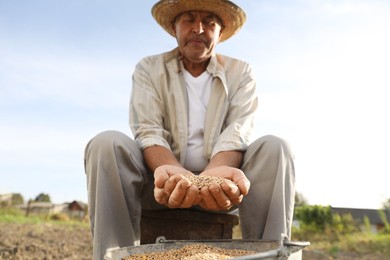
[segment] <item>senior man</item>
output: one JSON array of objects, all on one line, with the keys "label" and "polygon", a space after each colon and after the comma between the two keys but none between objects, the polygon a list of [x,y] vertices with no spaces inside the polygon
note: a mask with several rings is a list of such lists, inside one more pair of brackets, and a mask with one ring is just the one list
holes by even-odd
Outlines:
[{"label": "senior man", "polygon": [[[93,259],[102,259],[107,250],[139,244],[141,212],[142,208],[150,210],[166,208],[192,208],[226,213],[238,207],[243,239],[280,239],[281,233],[290,236],[294,204],[295,184],[293,157],[287,142],[275,136],[264,136],[250,143],[253,122],[258,103],[253,72],[249,64],[243,61],[215,53],[217,43],[227,40],[240,30],[246,20],[245,12],[234,3],[224,0],[161,0],[152,7],[152,15],[161,27],[176,39],[178,46],[174,50],[142,59],[135,67],[130,106],[130,126],[134,136],[134,140],[122,133],[115,131],[101,132],[89,142],[85,150],[85,168],[87,176],[88,195],[93,243]],[[231,180],[220,184],[216,182],[199,190],[186,176],[193,174],[215,176]]]}]

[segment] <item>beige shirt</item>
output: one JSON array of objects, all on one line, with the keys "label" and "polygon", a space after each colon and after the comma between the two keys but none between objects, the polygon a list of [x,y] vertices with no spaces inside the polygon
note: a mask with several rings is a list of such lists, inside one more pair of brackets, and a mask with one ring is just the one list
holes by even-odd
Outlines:
[{"label": "beige shirt", "polygon": [[[187,92],[182,71],[183,65],[179,58],[178,48],[169,52],[144,58],[137,65],[133,75],[133,85],[130,106],[130,126],[133,132],[135,140],[141,149],[156,145],[163,146],[172,151],[182,165],[186,157],[186,151],[188,136],[188,107]],[[253,127],[254,114],[258,104],[254,76],[249,64],[239,60],[217,54],[212,57],[207,68],[208,72],[213,75],[212,87],[206,114],[204,137],[204,156],[209,159],[216,154],[222,151],[238,150],[243,151],[247,148]]]}]

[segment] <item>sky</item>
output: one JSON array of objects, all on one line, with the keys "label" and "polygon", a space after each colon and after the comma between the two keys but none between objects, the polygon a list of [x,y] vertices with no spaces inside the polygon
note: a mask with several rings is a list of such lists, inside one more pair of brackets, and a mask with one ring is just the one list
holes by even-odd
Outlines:
[{"label": "sky", "polygon": [[[295,157],[297,191],[312,205],[363,208],[380,208],[385,200],[390,198],[390,171],[388,165],[390,154],[389,98],[390,70],[390,2],[385,0],[235,0],[247,13],[247,22],[239,33],[229,40],[218,45],[216,52],[248,61],[255,72],[260,102],[253,139],[268,134],[280,136],[291,144]],[[162,30],[149,13],[155,1],[103,0],[16,0],[0,0],[0,193],[21,193],[26,201],[42,193],[48,193],[54,203],[61,203],[76,200],[87,202],[86,179],[83,164],[84,147],[93,136],[102,131],[115,129],[132,136],[128,124],[128,104],[131,91],[131,77],[136,63],[143,57],[171,50],[176,46],[175,39]]]}]

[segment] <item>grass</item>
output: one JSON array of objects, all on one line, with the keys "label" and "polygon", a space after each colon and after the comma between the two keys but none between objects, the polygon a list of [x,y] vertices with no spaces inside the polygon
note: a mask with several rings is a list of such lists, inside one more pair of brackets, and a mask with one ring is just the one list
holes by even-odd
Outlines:
[{"label": "grass", "polygon": [[381,233],[377,234],[366,232],[355,232],[348,234],[338,234],[331,230],[327,230],[321,233],[316,233],[304,231],[297,229],[293,229],[293,240],[304,241],[310,241],[311,243],[309,250],[315,250],[323,252],[336,257],[340,252],[350,252],[362,255],[382,255],[386,257],[390,257],[390,234]]},{"label": "grass", "polygon": [[[316,251],[320,251],[332,256],[335,257],[342,252],[351,252],[362,255],[375,255],[380,254],[387,257],[390,257],[390,234],[376,234],[365,232],[358,232],[351,234],[339,235],[341,234],[336,234],[332,231],[328,231],[320,233],[309,232],[297,229],[293,229],[293,234],[292,241],[308,241],[312,244],[307,249]],[[233,227],[233,239],[241,239],[242,237],[239,225]]]},{"label": "grass", "polygon": [[0,222],[13,223],[23,224],[26,223],[38,223],[43,222],[43,217],[41,216],[30,216],[28,217],[24,215],[24,214],[21,210],[13,208],[0,208]]},{"label": "grass", "polygon": [[363,233],[358,235],[351,235],[347,236],[340,242],[341,248],[345,248],[347,251],[351,251],[359,253],[380,253],[390,257],[390,234],[377,234],[379,235],[371,234],[365,234]]},{"label": "grass", "polygon": [[0,208],[0,222],[6,223],[27,224],[42,224],[46,223],[58,225],[75,226],[82,226],[89,227],[88,221],[84,220],[74,219],[70,219],[67,215],[63,214],[59,214],[41,215],[34,214],[27,216],[25,214],[22,210],[14,208]]},{"label": "grass", "polygon": [[[312,244],[307,249],[326,253],[328,255],[335,257],[342,252],[352,252],[361,255],[383,255],[386,259],[390,259],[390,234],[375,234],[368,232],[355,232],[351,234],[337,234],[330,229],[320,233],[316,232],[310,232],[294,228],[292,234],[293,234],[292,241],[308,241]],[[233,238],[238,239],[242,238],[240,226],[238,225],[233,227]]]}]

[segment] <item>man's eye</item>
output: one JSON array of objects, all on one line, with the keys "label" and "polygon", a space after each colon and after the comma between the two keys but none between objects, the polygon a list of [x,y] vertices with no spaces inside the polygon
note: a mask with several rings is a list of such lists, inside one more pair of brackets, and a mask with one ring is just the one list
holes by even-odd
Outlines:
[{"label": "man's eye", "polygon": [[216,24],[216,20],[214,18],[210,17],[211,18],[207,18],[203,20],[203,24],[210,26],[212,26]]},{"label": "man's eye", "polygon": [[184,18],[183,21],[188,23],[192,23],[194,20],[195,19],[189,18]]},{"label": "man's eye", "polygon": [[191,15],[185,14],[183,14],[181,18],[183,22],[184,21],[187,21],[185,22],[190,21],[194,20],[194,19]]}]

